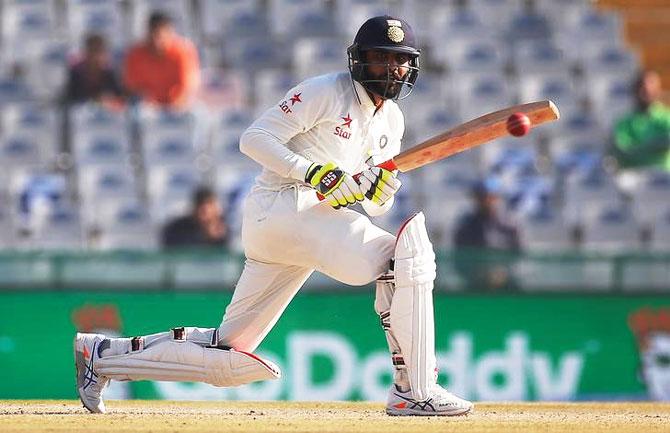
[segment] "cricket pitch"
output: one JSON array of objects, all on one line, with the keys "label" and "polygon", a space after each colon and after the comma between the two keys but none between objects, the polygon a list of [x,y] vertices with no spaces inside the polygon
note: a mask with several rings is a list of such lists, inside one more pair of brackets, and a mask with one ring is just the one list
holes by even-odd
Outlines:
[{"label": "cricket pitch", "polygon": [[76,433],[115,432],[231,432],[378,432],[382,433],[479,432],[609,432],[670,432],[670,403],[621,402],[615,403],[478,403],[473,414],[457,417],[392,417],[385,415],[383,404],[358,402],[242,402],[109,401],[107,415],[88,414],[77,400],[6,400],[0,402],[0,432],[53,432]]}]

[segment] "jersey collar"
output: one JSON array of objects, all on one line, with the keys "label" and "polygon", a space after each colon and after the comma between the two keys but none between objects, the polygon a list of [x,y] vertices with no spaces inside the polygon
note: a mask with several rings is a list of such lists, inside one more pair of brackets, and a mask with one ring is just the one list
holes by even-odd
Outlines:
[{"label": "jersey collar", "polygon": [[369,95],[363,86],[358,82],[352,79],[352,82],[354,87],[354,91],[357,97],[359,103],[362,109],[366,112],[370,112],[370,114],[374,114],[376,108],[374,102]]}]

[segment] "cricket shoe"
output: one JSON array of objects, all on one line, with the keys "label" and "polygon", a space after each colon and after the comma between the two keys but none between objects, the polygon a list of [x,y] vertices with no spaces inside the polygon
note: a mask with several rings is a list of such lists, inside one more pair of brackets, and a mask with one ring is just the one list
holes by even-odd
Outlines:
[{"label": "cricket shoe", "polygon": [[106,411],[104,402],[102,399],[102,394],[104,390],[109,384],[110,380],[106,377],[100,376],[94,371],[94,363],[99,357],[99,346],[105,340],[105,336],[101,334],[95,334],[77,333],[74,342],[74,349],[76,373],[77,390],[81,401],[86,409],[93,413],[103,413]]},{"label": "cricket shoe", "polygon": [[399,391],[395,385],[391,386],[387,402],[386,413],[393,416],[408,416],[412,415],[423,416],[451,416],[464,415],[470,413],[474,407],[473,403],[458,397],[436,384],[431,389],[430,397],[422,401],[418,401],[412,398],[411,391],[403,392]]}]

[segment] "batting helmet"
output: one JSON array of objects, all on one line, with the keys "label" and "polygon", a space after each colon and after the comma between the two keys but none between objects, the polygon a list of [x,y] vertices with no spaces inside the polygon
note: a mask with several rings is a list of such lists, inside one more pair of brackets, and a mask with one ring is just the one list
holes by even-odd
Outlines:
[{"label": "batting helmet", "polygon": [[[368,20],[361,26],[354,39],[353,43],[347,50],[349,62],[349,69],[352,79],[362,84],[365,89],[380,96],[384,99],[402,99],[408,96],[411,92],[418,75],[420,50],[416,48],[416,41],[414,33],[410,25],[404,20],[387,16],[378,16]],[[398,66],[387,63],[375,63],[367,61],[365,51],[380,51],[406,54],[408,58],[408,71],[401,79],[393,72]],[[371,65],[386,66],[386,76],[373,76],[367,68]]]}]

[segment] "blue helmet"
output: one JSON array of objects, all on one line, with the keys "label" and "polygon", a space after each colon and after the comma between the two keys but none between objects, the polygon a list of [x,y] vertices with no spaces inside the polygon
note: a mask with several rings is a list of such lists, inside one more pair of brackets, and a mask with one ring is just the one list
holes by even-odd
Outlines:
[{"label": "blue helmet", "polygon": [[[378,16],[369,19],[363,24],[355,36],[353,44],[347,50],[349,65],[349,69],[352,79],[359,82],[367,90],[385,99],[402,99],[408,96],[411,92],[418,75],[420,50],[416,48],[417,44],[414,33],[410,25],[404,20],[387,16]],[[364,52],[373,50],[407,54],[409,58],[408,72],[401,80],[394,76],[391,64],[383,64],[387,71],[386,76],[372,76],[369,72],[367,66],[381,64],[368,62]]]}]

